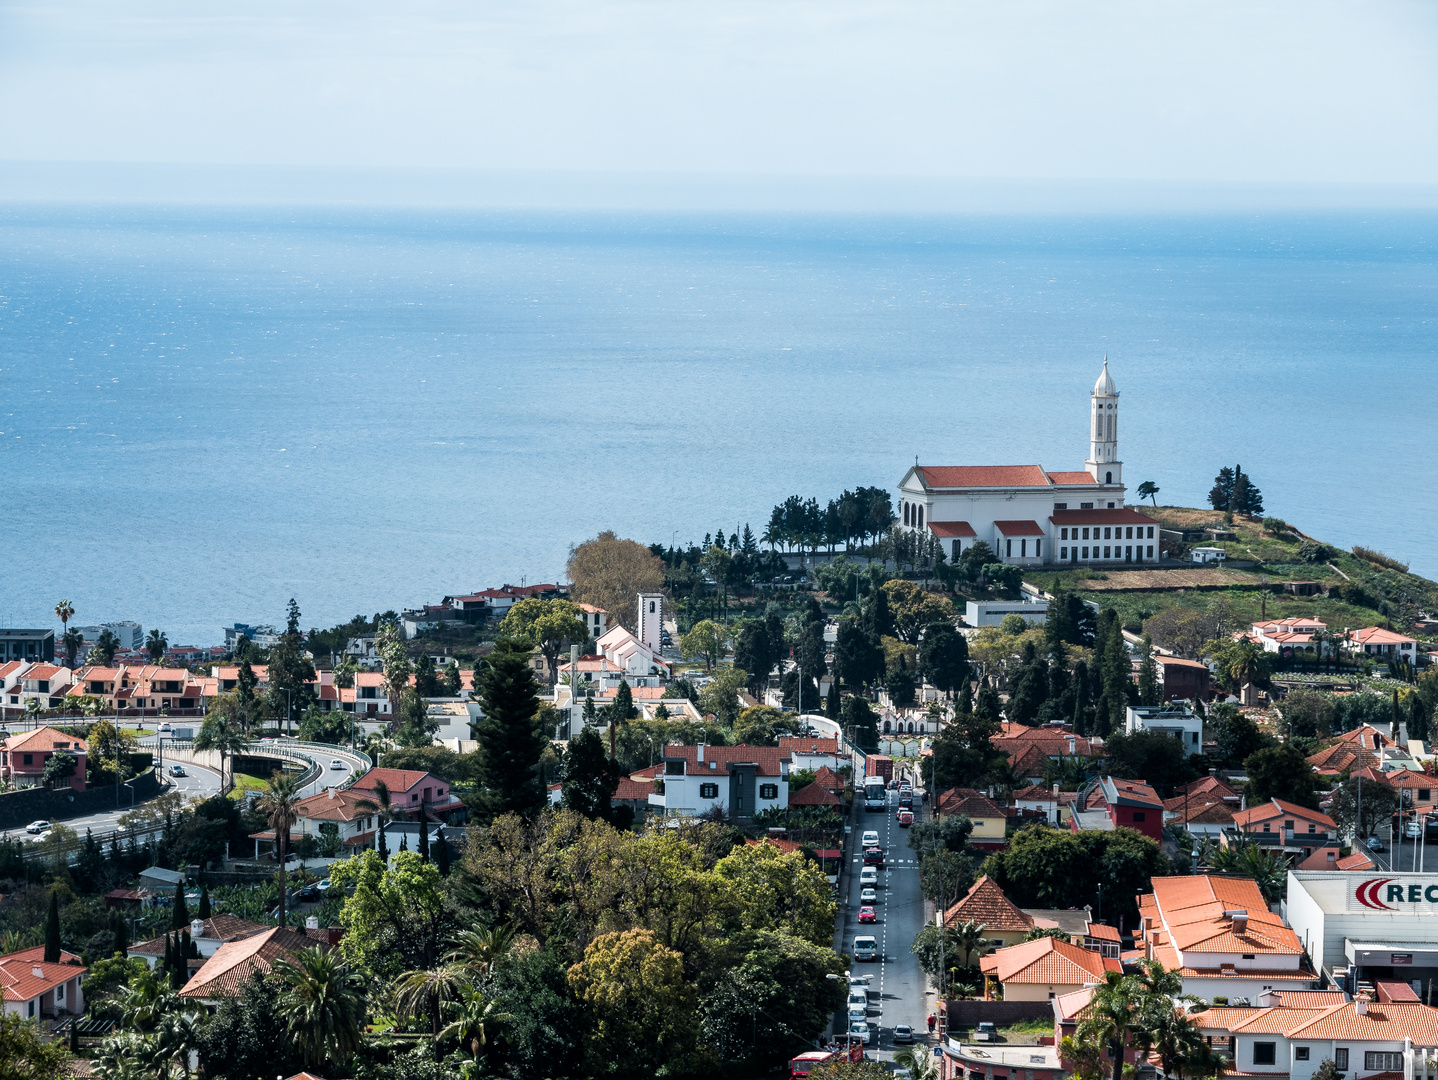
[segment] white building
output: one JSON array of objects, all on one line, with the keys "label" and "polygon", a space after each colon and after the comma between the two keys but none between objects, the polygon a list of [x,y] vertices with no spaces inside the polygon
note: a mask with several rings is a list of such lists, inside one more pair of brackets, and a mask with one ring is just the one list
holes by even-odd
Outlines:
[{"label": "white building", "polygon": [[640,594],[637,599],[638,611],[637,636],[641,643],[653,653],[658,654],[661,648],[661,638],[663,626],[663,609],[664,597],[660,594]]},{"label": "white building", "polygon": [[1417,640],[1381,627],[1368,627],[1353,632],[1351,636],[1343,641],[1343,648],[1351,653],[1378,656],[1391,659],[1395,656],[1413,663],[1417,655]]},{"label": "white building", "polygon": [[1227,556],[1225,549],[1215,547],[1206,546],[1202,547],[1196,547],[1190,550],[1190,562],[1204,564],[1225,561]]},{"label": "white building", "polygon": [[1048,605],[1047,601],[1030,601],[1026,594],[1023,599],[1016,601],[967,601],[965,609],[964,622],[971,627],[998,626],[1007,615],[1014,614],[1019,615],[1032,625],[1042,625],[1046,620]]},{"label": "white building", "polygon": [[953,560],[982,539],[1002,562],[1023,565],[1146,563],[1158,560],[1158,522],[1125,506],[1122,464],[1117,455],[1117,416],[1119,395],[1105,365],[1090,395],[1090,452],[1083,471],[1050,472],[1037,465],[999,466],[912,466],[899,484],[900,527],[933,534],[942,541],[946,558]]},{"label": "white building", "polygon": [[1202,752],[1203,732],[1203,719],[1187,709],[1174,704],[1152,706],[1131,706],[1126,709],[1125,733],[1130,735],[1145,732],[1169,735],[1178,739],[1190,755]]},{"label": "white building", "polygon": [[1438,978],[1438,874],[1390,872],[1289,871],[1285,916],[1319,970],[1350,992],[1381,981],[1402,981],[1425,991],[1430,979]]},{"label": "white building", "polygon": [[671,816],[695,817],[718,811],[730,820],[746,820],[767,809],[788,807],[789,755],[778,747],[736,746],[694,746],[668,745],[663,748],[663,760],[654,770],[656,791],[648,796],[648,801],[652,811]]}]

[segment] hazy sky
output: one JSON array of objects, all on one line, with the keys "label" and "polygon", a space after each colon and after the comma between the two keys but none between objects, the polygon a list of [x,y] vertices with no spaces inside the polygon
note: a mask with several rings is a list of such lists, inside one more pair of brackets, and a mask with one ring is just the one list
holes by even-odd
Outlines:
[{"label": "hazy sky", "polygon": [[0,159],[324,166],[411,166],[498,169],[939,177],[1103,178],[1237,182],[1435,183],[1438,179],[1438,10],[1434,3],[1074,2],[767,0],[420,3],[46,0],[0,8]]}]

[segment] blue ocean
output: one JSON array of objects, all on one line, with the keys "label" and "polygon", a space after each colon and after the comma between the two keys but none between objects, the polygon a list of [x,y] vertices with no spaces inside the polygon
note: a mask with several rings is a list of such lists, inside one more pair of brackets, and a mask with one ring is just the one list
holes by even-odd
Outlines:
[{"label": "blue ocean", "polygon": [[766,522],[770,506],[792,493],[826,499],[855,484],[895,485],[912,462],[1080,468],[1087,451],[1087,396],[1106,354],[1122,397],[1118,443],[1130,488],[1152,479],[1162,502],[1201,504],[1220,465],[1240,464],[1262,491],[1268,511],[1334,543],[1376,546],[1438,577],[1432,438],[1438,351],[1438,215],[1425,212],[1095,216],[664,215],[660,214],[0,206],[0,464],[6,483],[0,625],[52,625],[55,600],[72,598],[80,624],[127,618],[165,629],[172,644],[214,644],[225,622],[278,622],[291,595],[313,626],[484,586],[561,578],[568,547],[604,529],[665,544]]}]

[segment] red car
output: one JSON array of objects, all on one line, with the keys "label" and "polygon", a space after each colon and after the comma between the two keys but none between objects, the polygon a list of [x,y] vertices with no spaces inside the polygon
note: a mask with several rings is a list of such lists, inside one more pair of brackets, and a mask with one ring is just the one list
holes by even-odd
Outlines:
[{"label": "red car", "polygon": [[884,865],[884,854],[883,849],[876,847],[872,847],[865,850],[863,858],[863,864],[870,865],[880,866]]},{"label": "red car", "polygon": [[908,827],[912,825],[915,819],[911,810],[905,809],[901,809],[897,816],[898,824],[902,827]]},{"label": "red car", "polygon": [[876,909],[872,906],[861,906],[858,911],[858,922],[863,923],[877,923]]}]

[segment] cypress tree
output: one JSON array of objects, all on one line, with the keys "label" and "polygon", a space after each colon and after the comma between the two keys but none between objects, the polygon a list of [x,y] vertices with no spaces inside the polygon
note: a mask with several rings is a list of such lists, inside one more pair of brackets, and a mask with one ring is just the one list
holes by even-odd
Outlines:
[{"label": "cypress tree", "polygon": [[380,818],[378,829],[378,853],[382,861],[387,864],[389,859],[389,853],[386,828],[387,822]]},{"label": "cypress tree", "polygon": [[1079,660],[1075,666],[1073,683],[1074,695],[1073,727],[1075,735],[1087,735],[1089,720],[1088,668],[1084,660]]},{"label": "cypress tree", "polygon": [[828,719],[837,721],[839,717],[840,701],[839,702],[838,682],[837,678],[832,681],[826,700],[825,715]]},{"label": "cypress tree", "polygon": [[430,859],[430,846],[428,832],[428,824],[423,806],[422,805],[418,823],[420,828],[418,847],[418,851],[423,862],[428,863]]},{"label": "cypress tree", "polygon": [[129,941],[128,928],[125,918],[118,909],[112,909],[110,914],[109,925],[115,943],[114,948],[115,952],[123,956],[127,953]]},{"label": "cypress tree", "polygon": [[399,849],[401,852],[408,851],[407,838],[407,833],[402,833],[400,848]]},{"label": "cypress tree", "polygon": [[170,984],[172,988],[178,990],[184,986],[188,969],[188,965],[181,944],[177,939],[173,952],[173,962],[170,972]]},{"label": "cypress tree", "polygon": [[474,726],[480,749],[479,778],[484,809],[493,817],[512,812],[533,818],[548,801],[539,779],[539,760],[548,740],[535,719],[539,707],[538,684],[529,665],[527,647],[500,640],[478,681],[484,715]]},{"label": "cypress tree", "polygon": [[443,833],[443,826],[439,826],[436,838],[436,864],[441,877],[448,877],[450,872],[450,854],[449,843]]},{"label": "cypress tree", "polygon": [[211,906],[208,894],[207,886],[202,886],[198,908],[198,917],[202,920],[208,920],[211,916]]},{"label": "cypress tree", "polygon": [[1110,706],[1108,721],[1109,731],[1120,730],[1124,722],[1128,688],[1131,684],[1131,664],[1121,628],[1116,619],[1108,637],[1104,668],[1105,694]]},{"label": "cypress tree", "polygon": [[1159,685],[1151,637],[1145,632],[1142,641],[1142,665],[1140,673],[1139,690],[1141,704],[1150,706],[1160,704],[1161,692]]},{"label": "cypress tree", "polygon": [[172,930],[187,926],[190,921],[185,899],[183,883],[177,883],[175,887],[175,893],[173,901],[172,922]]},{"label": "cypress tree", "polygon": [[50,896],[50,904],[45,926],[44,941],[43,961],[47,963],[60,963],[61,951],[61,935],[57,892],[52,888]]},{"label": "cypress tree", "polygon": [[168,974],[173,968],[175,959],[172,938],[168,932],[165,936],[165,951],[160,970],[162,974]]}]

